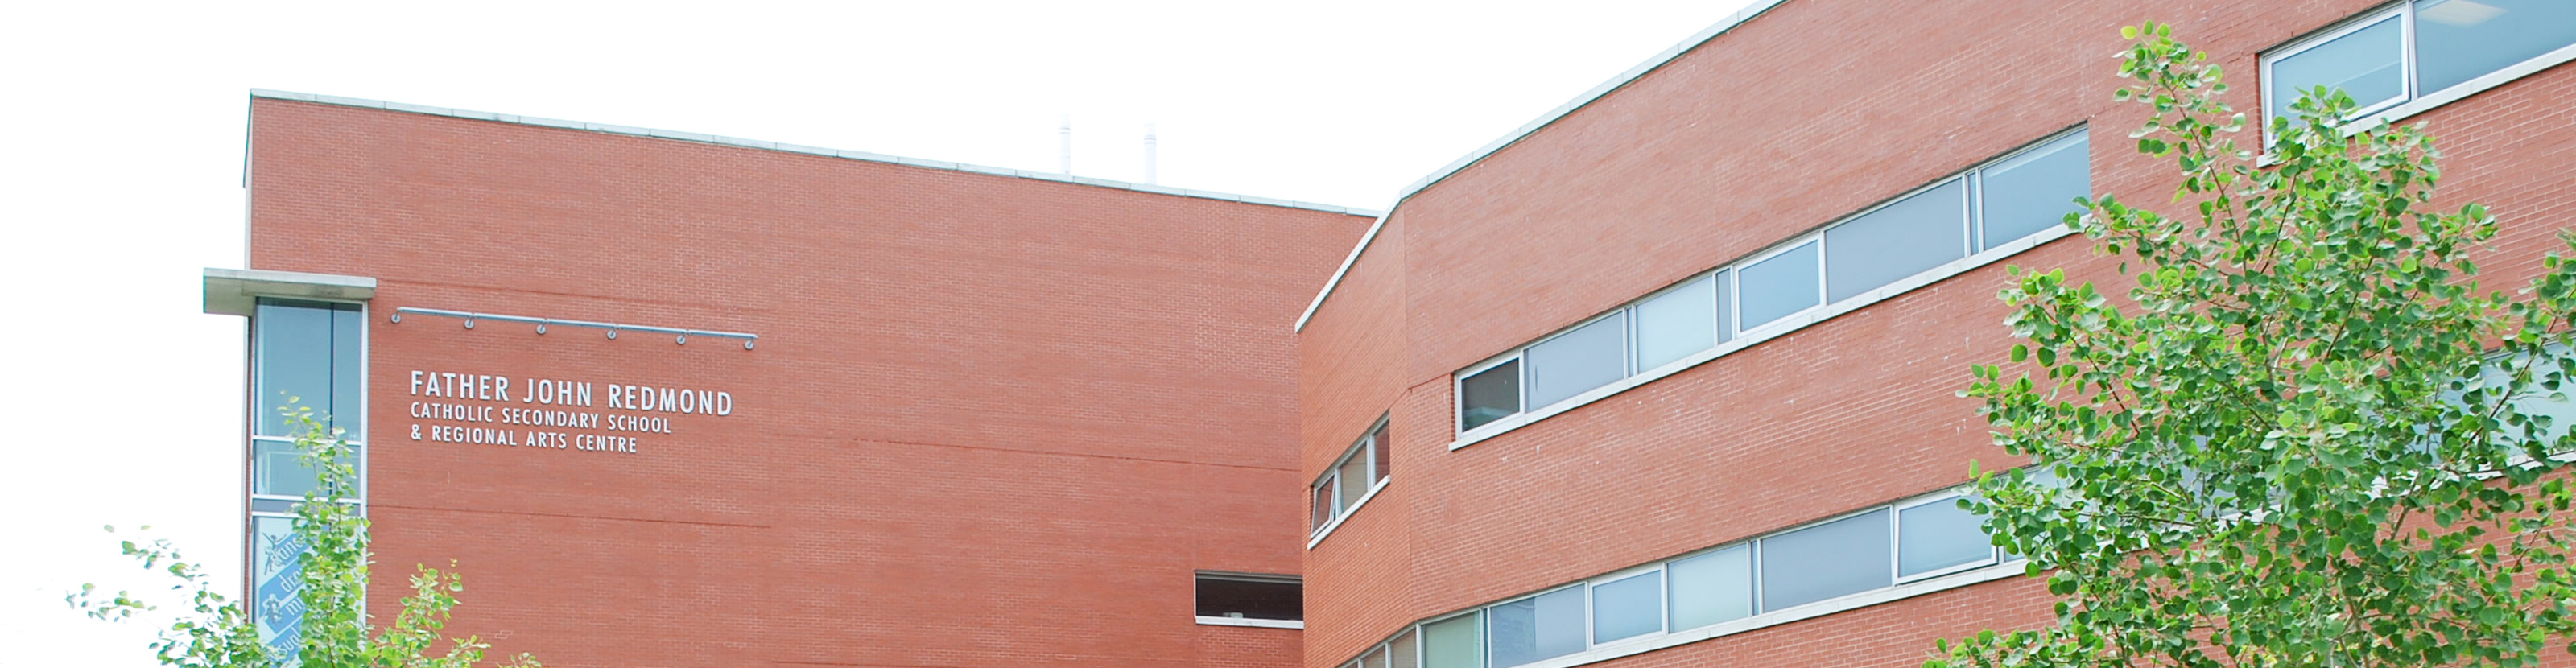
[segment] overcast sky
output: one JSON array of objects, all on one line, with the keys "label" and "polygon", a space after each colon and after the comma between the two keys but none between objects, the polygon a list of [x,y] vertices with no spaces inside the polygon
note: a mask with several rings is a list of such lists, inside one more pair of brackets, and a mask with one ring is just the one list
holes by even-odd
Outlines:
[{"label": "overcast sky", "polygon": [[10,133],[0,163],[0,208],[9,230],[0,247],[0,284],[14,288],[1,323],[0,408],[9,425],[0,501],[14,515],[0,548],[0,666],[150,666],[148,625],[90,623],[64,608],[60,596],[86,581],[141,587],[100,525],[152,524],[228,584],[239,581],[243,319],[200,314],[200,269],[242,266],[242,169],[248,89],[256,87],[740,137],[1033,170],[1055,170],[1058,115],[1074,120],[1076,174],[1125,181],[1139,178],[1143,124],[1159,126],[1161,184],[1382,210],[1397,190],[1734,12],[1745,0],[1594,0],[1580,5],[1332,0],[1289,3],[1138,2],[762,4],[317,3],[306,5],[27,3],[0,22],[0,116]]}]

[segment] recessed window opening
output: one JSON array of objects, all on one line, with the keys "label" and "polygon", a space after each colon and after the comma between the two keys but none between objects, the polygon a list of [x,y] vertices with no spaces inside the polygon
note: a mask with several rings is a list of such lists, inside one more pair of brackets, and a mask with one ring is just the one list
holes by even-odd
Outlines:
[{"label": "recessed window opening", "polygon": [[1196,578],[1196,616],[1204,618],[1286,621],[1302,621],[1302,579],[1295,576],[1225,573],[1197,573]]}]

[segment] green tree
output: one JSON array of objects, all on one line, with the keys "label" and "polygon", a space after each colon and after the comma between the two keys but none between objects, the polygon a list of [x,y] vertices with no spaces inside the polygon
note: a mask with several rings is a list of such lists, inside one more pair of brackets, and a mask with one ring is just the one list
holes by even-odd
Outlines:
[{"label": "green tree", "polygon": [[2294,119],[2274,119],[2261,157],[2237,145],[2246,118],[2222,101],[2221,68],[2153,23],[2124,29],[2123,86],[2113,97],[2147,106],[2148,119],[2132,133],[2138,151],[2179,165],[2172,216],[2101,195],[2066,221],[2119,261],[2126,299],[2068,281],[2062,270],[2011,273],[2011,364],[1976,366],[1970,388],[2001,447],[2033,465],[1980,477],[1967,508],[1987,515],[1998,544],[2025,556],[2057,600],[2053,625],[1939,643],[1929,668],[2069,667],[2128,668],[2463,666],[2508,668],[2535,664],[2571,631],[2566,457],[2576,444],[2546,412],[2568,406],[2560,390],[2576,366],[2565,350],[2567,317],[2576,306],[2576,266],[2551,253],[2534,280],[2510,293],[2481,287],[2472,256],[2496,236],[2497,222],[2480,205],[2434,210],[2438,152],[2424,128],[2353,120],[2354,102],[2338,90],[2302,91]]},{"label": "green tree", "polygon": [[[357,476],[351,448],[338,428],[326,428],[290,399],[284,411],[294,428],[300,461],[314,470],[318,484],[297,504],[292,536],[305,548],[299,564],[302,587],[295,594],[303,606],[299,650],[289,658],[262,642],[245,606],[218,594],[200,566],[185,561],[168,540],[122,541],[121,550],[148,571],[163,571],[177,581],[169,588],[187,593],[189,608],[152,646],[161,665],[197,668],[268,668],[275,665],[308,668],[469,668],[482,660],[489,646],[472,635],[448,640],[442,634],[464,586],[455,571],[419,566],[410,579],[411,595],[400,599],[401,610],[389,624],[371,628],[363,605],[370,560],[366,520],[346,504],[329,500],[355,497]],[[126,620],[157,607],[125,591],[106,597],[92,585],[85,585],[65,600],[94,619]],[[502,664],[511,668],[538,668],[539,663],[524,653]]]}]

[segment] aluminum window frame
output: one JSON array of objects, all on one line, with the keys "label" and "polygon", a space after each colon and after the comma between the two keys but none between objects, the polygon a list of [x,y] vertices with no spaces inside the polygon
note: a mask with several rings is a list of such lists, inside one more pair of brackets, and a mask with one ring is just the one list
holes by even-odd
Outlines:
[{"label": "aluminum window frame", "polygon": [[[1596,645],[1590,641],[1593,610],[1590,592],[1591,579],[1548,587],[1478,606],[1477,610],[1483,614],[1479,622],[1484,663],[1487,668],[1513,668],[1543,663],[1553,659],[1590,652]],[[1505,665],[1496,663],[1494,659],[1494,608],[1527,600],[1532,601],[1542,596],[1580,589],[1577,599],[1582,606],[1579,618],[1583,628],[1584,647],[1575,651],[1555,656],[1538,658],[1527,662]]]},{"label": "aluminum window frame", "polygon": [[1468,380],[1501,365],[1522,360],[1528,345],[1523,345],[1475,364],[1462,371],[1453,373],[1451,387],[1452,408],[1450,412],[1452,419],[1452,433],[1465,433],[1489,430],[1499,432],[1507,429],[1496,426],[1507,422],[1513,417],[1529,413],[1528,399],[1528,368],[1525,363],[1515,368],[1515,411],[1471,429],[1465,426],[1464,383]]},{"label": "aluminum window frame", "polygon": [[2341,120],[2347,121],[2372,115],[2424,97],[2424,92],[2419,90],[2415,49],[2415,0],[2403,0],[2360,12],[2319,30],[2258,54],[2258,74],[2264,129],[2269,129],[2276,98],[2286,92],[2291,99],[2279,100],[2283,108],[2297,96],[2297,90],[2275,92],[2274,66],[2277,62],[2306,52],[2345,36],[2393,19],[2399,22],[2399,60],[2401,85],[2399,95],[2392,99],[2365,104]]},{"label": "aluminum window frame", "polygon": [[[1829,307],[1843,302],[1865,299],[1869,292],[1926,273],[1936,271],[1941,267],[1976,255],[1981,229],[1979,222],[1982,204],[1973,181],[1986,169],[2002,164],[2037,146],[2081,133],[2077,130],[2050,134],[2048,138],[2022,146],[2002,156],[1982,161],[1963,170],[1934,180],[1892,197],[1887,198],[1840,217],[1816,229],[1812,234],[1821,241],[1829,231],[1958,181],[1962,184],[1961,219],[1964,229],[1962,254],[1919,272],[1876,286],[1865,288],[1842,300],[1833,299],[1825,249],[1819,247],[1820,299],[1824,300],[1817,308]],[[1799,314],[1782,317],[1784,321]]]},{"label": "aluminum window frame", "polygon": [[[1825,273],[1826,243],[1823,232],[1833,226],[1827,225],[1799,235],[1739,261],[1728,263],[1727,268],[1735,270],[1737,276],[1730,287],[1734,292],[1730,301],[1730,320],[1736,329],[1734,338],[1741,339],[1765,338],[1794,328],[1787,324],[1801,321],[1801,317],[1832,304],[1828,301]],[[1804,247],[1810,243],[1814,244],[1816,269],[1815,284],[1817,303],[1788,313],[1750,328],[1745,327],[1742,313],[1744,284],[1742,271]]]},{"label": "aluminum window frame", "polygon": [[[1670,597],[1669,574],[1664,571],[1669,559],[1596,576],[1582,581],[1586,611],[1585,624],[1586,651],[1606,646],[1640,643],[1664,636],[1671,632]],[[1594,590],[1602,584],[1612,583],[1653,573],[1659,577],[1656,588],[1656,606],[1659,625],[1655,631],[1605,642],[1598,638],[1599,608],[1594,598]]]},{"label": "aluminum window frame", "polygon": [[[1628,312],[1627,362],[1630,376],[1640,375],[1675,365],[1685,364],[1694,356],[1722,346],[1734,338],[1725,330],[1732,319],[1718,311],[1729,304],[1728,295],[1724,293],[1734,283],[1723,278],[1728,268],[1721,268],[1700,272],[1630,301],[1619,310]],[[1641,350],[1640,308],[1647,303],[1683,290],[1703,280],[1711,282],[1711,346],[1653,367],[1646,367],[1638,357]]]},{"label": "aluminum window frame", "polygon": [[[1520,346],[1512,354],[1522,362],[1518,370],[1521,376],[1520,393],[1521,414],[1569,402],[1637,374],[1634,356],[1635,344],[1634,301],[1620,307],[1600,313]],[[1613,317],[1624,317],[1619,336],[1621,374],[1619,378],[1572,394],[1544,405],[1532,405],[1530,398],[1537,377],[1527,355],[1530,350],[1565,337],[1594,324]]]},{"label": "aluminum window frame", "polygon": [[1975,569],[1989,567],[2003,563],[2002,550],[1990,543],[1986,545],[1987,555],[1984,559],[1908,575],[1903,572],[1902,556],[1903,520],[1905,510],[1941,503],[1953,503],[1968,496],[1965,492],[1953,490],[1890,505],[1890,560],[1892,582],[1899,585]]},{"label": "aluminum window frame", "polygon": [[[353,498],[335,498],[330,501],[354,505],[362,518],[373,488],[368,463],[372,453],[366,433],[375,426],[372,414],[373,394],[366,387],[372,372],[372,314],[370,301],[307,298],[303,297],[256,297],[251,311],[256,314],[258,305],[271,302],[295,302],[355,306],[359,320],[359,429],[343,431],[343,437],[357,454],[352,463],[357,476],[358,494]],[[259,400],[246,401],[245,461],[256,464],[258,442],[293,444],[294,437],[259,434],[259,421],[263,415]],[[255,315],[248,319],[248,334],[245,338],[246,382],[253,387],[252,394],[257,395],[257,376],[261,360],[258,350],[258,319]],[[246,488],[245,500],[302,502],[303,496],[252,493]],[[250,504],[246,501],[245,510],[247,514],[280,517],[294,517],[292,513],[266,513],[249,510]],[[246,467],[245,474],[255,482],[256,473]]]},{"label": "aluminum window frame", "polygon": [[1200,585],[1207,580],[1285,584],[1298,584],[1302,596],[1303,577],[1296,575],[1273,574],[1227,571],[1197,570],[1192,572],[1192,610],[1194,621],[1198,625],[1304,629],[1302,609],[1298,620],[1285,620],[1261,618],[1209,616],[1195,614],[1201,598]]}]

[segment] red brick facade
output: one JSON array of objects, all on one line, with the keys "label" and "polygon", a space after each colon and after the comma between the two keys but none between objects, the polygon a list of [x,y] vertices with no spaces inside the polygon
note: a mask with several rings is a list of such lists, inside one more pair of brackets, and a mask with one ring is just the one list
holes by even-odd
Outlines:
[{"label": "red brick facade", "polygon": [[[2119,27],[2156,19],[2224,63],[2239,109],[2257,114],[2257,54],[2381,4],[2378,0],[2263,2],[1786,0],[1405,200],[1300,332],[1302,476],[1311,481],[1382,413],[1391,413],[1394,471],[1387,487],[1307,552],[1307,668],[1333,668],[1412,622],[1962,483],[1972,459],[2001,462],[1970,402],[1956,397],[1971,364],[2001,360],[2008,343],[1996,294],[2006,265],[2067,268],[2082,278],[2116,279],[2081,237],[2063,238],[1454,451],[1452,372],[2066,128],[2091,124],[2092,190],[2157,203],[2173,190],[2171,162],[2134,154],[2124,136],[2143,116],[2135,105],[2112,102]],[[2560,65],[2406,119],[2430,123],[2447,155],[2443,200],[2487,202],[2507,226],[2488,271],[2498,286],[2522,278],[2576,216],[2575,66]],[[2046,620],[2041,590],[2009,578],[1611,660],[1615,666],[1918,666],[1934,638]]]},{"label": "red brick facade", "polygon": [[[1295,574],[1300,567],[1293,320],[1371,220],[1355,215],[685,141],[256,97],[248,161],[250,268],[374,277],[380,283],[368,310],[369,507],[377,556],[375,614],[389,615],[412,564],[457,562],[469,586],[453,627],[559,666],[1291,666],[1300,654],[1297,630],[1196,625],[1191,615],[1194,570]],[[531,378],[725,391],[735,401],[731,415],[669,414],[671,434],[642,434],[636,453],[416,441],[410,428],[460,424],[412,417],[411,371],[503,375],[522,393]],[[431,317],[388,318],[399,306],[757,333],[756,350],[728,340],[627,332],[612,341],[599,330]]]}]

